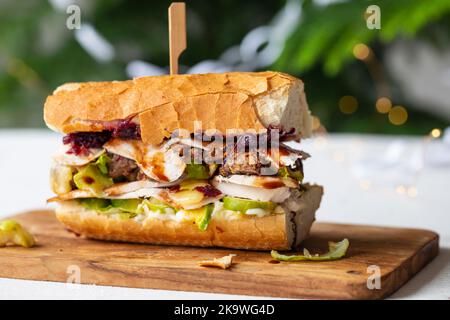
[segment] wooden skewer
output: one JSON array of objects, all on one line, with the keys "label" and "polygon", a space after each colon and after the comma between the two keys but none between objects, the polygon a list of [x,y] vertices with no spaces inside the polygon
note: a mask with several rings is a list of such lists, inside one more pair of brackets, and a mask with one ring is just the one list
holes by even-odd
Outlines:
[{"label": "wooden skewer", "polygon": [[170,75],[178,74],[179,67],[178,66],[178,59],[181,54],[186,48],[186,11],[184,2],[175,2],[170,5],[168,10],[169,20],[169,39],[170,61]]}]

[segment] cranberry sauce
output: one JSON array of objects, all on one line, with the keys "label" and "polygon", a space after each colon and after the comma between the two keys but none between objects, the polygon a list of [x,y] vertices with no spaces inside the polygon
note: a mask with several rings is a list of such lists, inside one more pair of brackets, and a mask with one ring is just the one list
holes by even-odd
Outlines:
[{"label": "cranberry sauce", "polygon": [[105,130],[98,132],[77,132],[71,133],[63,137],[63,143],[66,145],[70,145],[70,149],[66,153],[76,155],[87,154],[89,148],[100,148],[112,138],[127,139],[133,139],[137,140],[141,139],[140,126],[128,119],[124,120],[121,120],[109,122],[104,125]]},{"label": "cranberry sauce", "polygon": [[194,189],[204,194],[205,196],[210,197],[215,197],[220,195],[221,193],[221,191],[210,185],[207,185],[203,186],[199,186]]},{"label": "cranberry sauce", "polygon": [[79,132],[71,133],[63,137],[63,143],[66,145],[70,144],[70,148],[66,153],[78,155],[88,153],[88,148],[101,148],[105,143],[111,139],[111,132],[106,130],[101,132]]},{"label": "cranberry sauce", "polygon": [[114,121],[105,125],[105,129],[111,131],[113,138],[128,139],[133,139],[137,140],[141,139],[140,126],[136,123],[131,121],[131,119],[122,120]]}]

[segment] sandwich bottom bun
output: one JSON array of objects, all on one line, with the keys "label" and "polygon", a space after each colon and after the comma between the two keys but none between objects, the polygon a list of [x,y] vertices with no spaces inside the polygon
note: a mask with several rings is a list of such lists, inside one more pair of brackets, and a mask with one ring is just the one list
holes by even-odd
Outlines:
[{"label": "sandwich bottom bun", "polygon": [[194,221],[186,220],[181,221],[148,217],[141,219],[122,219],[113,217],[84,208],[76,201],[62,201],[56,210],[56,215],[59,221],[72,231],[88,238],[105,240],[165,245],[179,245],[209,247],[222,247],[238,249],[261,250],[288,250],[297,246],[308,236],[311,226],[315,219],[315,213],[319,206],[323,192],[323,188],[316,185],[306,185],[306,191],[300,196],[291,196],[283,205],[288,213],[270,215],[261,217],[251,216],[235,219],[213,216],[207,230],[200,231]]}]

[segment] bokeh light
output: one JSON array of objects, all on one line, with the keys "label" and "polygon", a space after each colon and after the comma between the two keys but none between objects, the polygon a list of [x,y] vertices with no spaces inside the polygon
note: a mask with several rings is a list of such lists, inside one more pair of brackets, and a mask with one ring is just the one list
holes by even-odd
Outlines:
[{"label": "bokeh light", "polygon": [[391,110],[392,106],[392,103],[390,99],[386,97],[380,97],[376,102],[376,110],[380,113],[387,113]]},{"label": "bokeh light", "polygon": [[413,198],[417,197],[418,193],[418,192],[417,188],[412,186],[407,189],[407,195],[412,198]]},{"label": "bokeh light", "polygon": [[395,189],[395,191],[399,194],[405,194],[406,192],[406,187],[402,185],[398,185]]},{"label": "bokeh light", "polygon": [[366,45],[362,43],[358,43],[360,44],[356,44],[353,49],[353,53],[355,57],[356,58],[360,60],[365,60],[369,57],[371,52],[370,48]]},{"label": "bokeh light", "polygon": [[358,106],[358,102],[356,98],[352,96],[347,95],[340,98],[339,103],[339,108],[342,113],[347,114],[351,114],[355,112],[357,110]]},{"label": "bokeh light", "polygon": [[388,117],[390,122],[395,125],[400,125],[404,124],[407,120],[408,116],[407,110],[404,107],[400,106],[394,106],[389,112]]},{"label": "bokeh light", "polygon": [[430,133],[431,137],[435,138],[439,138],[441,136],[442,132],[440,129],[436,128],[434,128]]}]

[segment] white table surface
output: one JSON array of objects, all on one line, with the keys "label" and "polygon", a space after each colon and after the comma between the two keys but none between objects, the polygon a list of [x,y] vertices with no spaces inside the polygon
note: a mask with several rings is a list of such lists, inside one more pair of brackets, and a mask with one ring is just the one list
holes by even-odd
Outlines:
[{"label": "white table surface", "polygon": [[[317,215],[319,221],[419,228],[429,229],[440,233],[440,255],[391,297],[402,299],[450,299],[450,166],[446,166],[427,163],[417,176],[413,192],[409,195],[401,189],[378,182],[362,181],[353,173],[355,164],[361,157],[374,154],[381,155],[394,138],[390,136],[344,135],[331,135],[302,142],[302,148],[313,156],[304,163],[306,180],[322,184],[325,188],[325,195]],[[48,184],[50,157],[60,144],[61,136],[46,130],[0,130],[0,190],[1,200],[0,219],[22,211],[39,208],[46,208],[45,200],[51,196]],[[0,299],[55,299],[230,299],[248,299],[253,297],[216,294],[85,285],[70,286],[64,283],[58,283],[22,280],[0,279]],[[412,138],[408,137],[404,139],[410,148],[417,148],[423,145],[423,137]],[[433,140],[432,146],[441,143]]]}]

